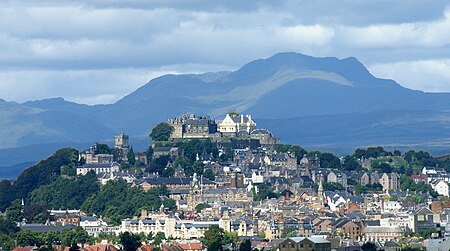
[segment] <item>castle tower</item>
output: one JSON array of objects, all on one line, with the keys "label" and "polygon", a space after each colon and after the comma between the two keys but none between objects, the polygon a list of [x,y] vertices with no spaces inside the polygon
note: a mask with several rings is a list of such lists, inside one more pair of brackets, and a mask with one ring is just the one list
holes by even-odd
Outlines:
[{"label": "castle tower", "polygon": [[128,149],[129,147],[129,136],[125,134],[123,133],[125,132],[121,132],[119,135],[115,136],[115,146],[113,147],[120,149],[124,149],[124,148]]},{"label": "castle tower", "polygon": [[121,134],[115,136],[115,143],[114,148],[119,149],[121,152],[121,159],[126,160],[127,160],[127,156],[129,151],[129,136],[127,135],[123,132],[119,133]]}]

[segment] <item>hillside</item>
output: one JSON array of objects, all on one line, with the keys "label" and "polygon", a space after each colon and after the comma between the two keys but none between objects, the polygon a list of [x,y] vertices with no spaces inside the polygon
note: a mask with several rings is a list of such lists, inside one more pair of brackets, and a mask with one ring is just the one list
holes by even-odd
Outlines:
[{"label": "hillside", "polygon": [[[450,149],[447,143],[449,124],[450,93],[425,93],[404,88],[394,81],[376,78],[355,58],[338,59],[330,57],[317,58],[295,53],[279,53],[269,58],[255,60],[232,72],[176,75],[167,75],[156,78],[114,104],[90,106],[77,104],[60,99],[54,99],[22,103],[0,102],[0,136],[5,139],[0,144],[0,148],[11,148],[67,142],[81,143],[112,139],[115,134],[122,130],[141,141],[147,139],[148,131],[158,122],[188,112],[207,114],[220,120],[225,113],[233,111],[252,114],[258,124],[274,131],[284,142],[297,143],[307,148],[319,148],[326,146],[328,150],[349,151],[355,146],[378,145],[428,146],[444,152]],[[48,147],[48,153],[58,149]],[[26,162],[34,161],[28,157]]]}]

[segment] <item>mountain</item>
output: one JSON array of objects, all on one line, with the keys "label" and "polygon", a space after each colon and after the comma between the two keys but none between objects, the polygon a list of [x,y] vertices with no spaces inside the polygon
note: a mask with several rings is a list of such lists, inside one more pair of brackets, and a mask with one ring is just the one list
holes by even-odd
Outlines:
[{"label": "mountain", "polygon": [[142,143],[148,139],[148,133],[155,124],[187,112],[210,115],[220,120],[227,112],[251,113],[259,126],[267,127],[278,135],[283,142],[296,143],[311,149],[323,148],[334,151],[349,151],[354,147],[372,145],[384,145],[410,147],[421,147],[444,152],[450,149],[448,142],[450,138],[450,93],[426,93],[405,88],[391,80],[375,78],[356,58],[337,59],[332,57],[318,58],[296,53],[279,53],[269,58],[252,61],[235,71],[199,74],[167,75],[156,78],[113,104],[89,106],[69,102],[60,98],[22,103],[0,102],[0,136],[4,139],[0,143],[0,148],[11,148],[67,142],[81,143],[112,139],[115,134],[123,130]]}]

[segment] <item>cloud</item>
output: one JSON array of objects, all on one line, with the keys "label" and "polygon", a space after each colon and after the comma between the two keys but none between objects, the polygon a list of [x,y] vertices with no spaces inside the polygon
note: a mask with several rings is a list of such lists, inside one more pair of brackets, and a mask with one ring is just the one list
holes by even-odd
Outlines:
[{"label": "cloud", "polygon": [[[318,56],[356,57],[384,76],[389,72],[383,65],[393,65],[397,62],[433,62],[444,61],[450,58],[450,12],[447,1],[439,0],[431,4],[426,0],[408,1],[363,1],[347,0],[332,2],[324,0],[310,1],[227,1],[220,2],[202,0],[164,1],[125,0],[111,1],[102,0],[70,1],[66,0],[18,1],[9,0],[0,2],[0,98],[19,101],[61,96],[71,100],[90,104],[114,101],[147,82],[150,77],[165,72],[192,72],[234,70],[251,60],[267,57],[282,51],[293,51]],[[445,77],[434,80],[434,85],[421,85],[425,90],[446,89]],[[408,71],[390,75],[403,80],[408,81]],[[400,81],[407,86],[413,83]]]},{"label": "cloud", "polygon": [[146,69],[116,69],[112,70],[86,70],[64,71],[21,70],[0,71],[0,93],[10,100],[21,102],[25,102],[31,97],[34,99],[43,99],[51,97],[63,97],[68,100],[76,102],[88,104],[111,103],[116,101],[125,95],[133,91],[151,79],[169,73],[178,73],[173,71],[149,71]]},{"label": "cloud", "polygon": [[398,62],[386,64],[375,64],[369,67],[371,72],[378,77],[384,78],[395,79],[400,84],[411,89],[418,90],[425,90],[429,92],[450,92],[450,59],[444,59],[440,60],[432,60],[412,61]]}]

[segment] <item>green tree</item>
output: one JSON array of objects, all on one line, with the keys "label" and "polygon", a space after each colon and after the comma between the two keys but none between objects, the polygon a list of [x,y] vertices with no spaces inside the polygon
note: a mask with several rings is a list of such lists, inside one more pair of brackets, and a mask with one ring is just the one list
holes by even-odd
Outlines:
[{"label": "green tree", "polygon": [[330,153],[321,153],[319,156],[320,163],[321,167],[326,168],[331,168],[329,169],[337,168],[341,168],[341,163],[339,158],[334,155]]},{"label": "green tree", "polygon": [[25,216],[25,220],[26,218],[27,222],[38,223],[45,223],[45,222],[48,218],[49,213],[48,212],[47,208],[44,206],[36,204],[32,204],[32,205],[25,206],[25,211],[24,209]]},{"label": "green tree", "polygon": [[38,233],[30,230],[25,230],[18,232],[16,235],[16,239],[17,245],[21,247],[30,246],[35,246],[33,245],[39,246],[43,244],[43,242],[40,237]]},{"label": "green tree", "polygon": [[377,251],[377,248],[375,244],[371,242],[367,242],[365,243],[361,246],[361,250],[364,251]]},{"label": "green tree", "polygon": [[11,206],[6,209],[6,213],[7,217],[9,220],[17,222],[21,222],[24,217],[23,209],[24,209],[22,205],[22,200],[18,199],[17,199],[11,203]]},{"label": "green tree", "polygon": [[135,154],[133,150],[133,147],[130,147],[130,148],[127,155],[128,163],[133,166],[136,162],[135,158]]},{"label": "green tree", "polygon": [[136,250],[142,245],[141,240],[139,235],[130,233],[128,232],[124,232],[119,235],[120,243],[121,245],[122,243],[123,249],[125,251],[134,251]]},{"label": "green tree", "polygon": [[65,148],[59,150],[49,158],[40,162],[37,164],[23,171],[15,181],[9,188],[5,189],[6,182],[2,185],[3,189],[2,193],[7,193],[7,195],[0,195],[0,199],[7,199],[0,204],[0,211],[4,211],[8,206],[9,208],[11,202],[17,199],[27,201],[29,198],[32,191],[43,185],[48,184],[61,175],[61,166],[66,165],[76,165],[78,162],[78,151],[70,148]]},{"label": "green tree", "polygon": [[156,125],[152,130],[149,136],[154,141],[168,141],[170,137],[170,135],[174,129],[174,128],[167,123],[163,122]]},{"label": "green tree", "polygon": [[249,239],[245,239],[247,240],[241,242],[239,247],[239,251],[252,251],[251,246],[251,241]]},{"label": "green tree", "polygon": [[154,238],[152,243],[154,244],[152,245],[158,245],[162,243],[162,241],[166,239],[165,234],[162,232],[157,232]]},{"label": "green tree", "polygon": [[278,198],[280,195],[274,192],[267,184],[263,183],[257,185],[258,190],[258,194],[254,193],[253,199],[255,200],[253,201],[259,201],[267,198],[271,199],[272,198]]},{"label": "green tree", "polygon": [[357,161],[354,157],[348,156],[346,156],[344,160],[343,169],[347,171],[351,171],[360,170],[362,169],[362,167]]},{"label": "green tree", "polygon": [[434,227],[430,227],[432,228],[429,228],[422,232],[421,235],[424,239],[429,239],[431,236],[431,234],[436,232],[436,228]]},{"label": "green tree", "polygon": [[224,230],[217,225],[212,225],[205,231],[204,236],[204,242],[205,244],[208,248],[208,250],[213,250],[222,251],[223,249],[224,234]]},{"label": "green tree", "polygon": [[100,190],[100,186],[95,173],[90,171],[88,174],[79,176],[73,179],[66,179],[59,177],[48,185],[44,185],[34,190],[31,194],[31,203],[44,206],[48,208],[79,208],[88,197]]},{"label": "green tree", "polygon": [[215,180],[215,173],[210,169],[208,169],[204,171],[203,176],[203,177],[213,181]]},{"label": "green tree", "polygon": [[196,208],[196,212],[200,213],[203,209],[207,208],[211,208],[211,205],[210,205],[206,203],[201,203],[197,205],[196,204],[195,210]]},{"label": "green tree", "polygon": [[79,246],[75,243],[71,245],[69,249],[69,251],[79,251],[80,250]]}]

